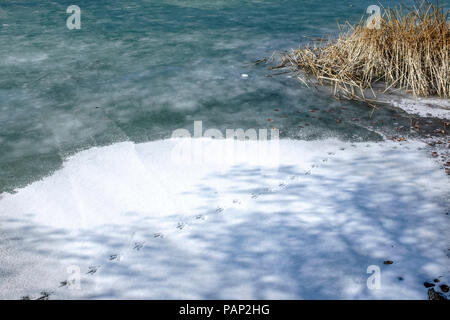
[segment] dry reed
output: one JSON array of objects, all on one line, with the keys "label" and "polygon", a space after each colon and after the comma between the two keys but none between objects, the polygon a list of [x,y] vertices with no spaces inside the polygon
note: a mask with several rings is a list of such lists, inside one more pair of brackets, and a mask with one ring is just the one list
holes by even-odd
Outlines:
[{"label": "dry reed", "polygon": [[385,91],[394,90],[404,90],[416,96],[428,96],[435,95],[446,98],[450,98],[450,69],[449,62],[450,40],[449,24],[447,20],[449,12],[440,7],[437,2],[433,4],[427,1],[419,2],[414,8],[407,8],[401,5],[393,9],[385,9],[381,17],[379,29],[369,29],[362,20],[357,26],[351,26],[348,22],[345,28],[340,27],[340,34],[337,40],[330,40],[324,44],[309,44],[303,48],[292,51],[282,56],[283,61],[278,67],[289,67],[296,71],[303,71],[308,81],[313,76],[320,85],[331,85],[335,97],[370,102],[376,100],[376,95],[373,88],[376,83],[384,83]]}]

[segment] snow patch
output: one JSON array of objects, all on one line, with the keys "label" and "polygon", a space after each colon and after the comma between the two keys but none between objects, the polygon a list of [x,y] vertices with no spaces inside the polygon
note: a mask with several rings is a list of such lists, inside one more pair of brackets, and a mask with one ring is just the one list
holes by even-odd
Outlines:
[{"label": "snow patch", "polygon": [[434,98],[401,98],[397,99],[391,99],[387,102],[403,110],[408,113],[418,115],[422,117],[432,117],[444,119],[450,119],[450,100],[446,99]]},{"label": "snow patch", "polygon": [[[50,298],[201,299],[427,299],[423,282],[439,277],[443,283],[449,280],[448,250],[448,196],[450,189],[447,177],[425,153],[421,142],[348,143],[332,139],[320,141],[279,141],[280,164],[271,171],[241,160],[229,163],[195,162],[185,164],[172,161],[172,152],[180,140],[173,139],[137,144],[127,142],[86,150],[67,159],[59,171],[12,194],[3,194],[0,200],[0,298],[38,297],[42,291],[51,293]],[[81,290],[71,290],[62,284],[68,277],[67,268],[74,265],[81,269]],[[381,290],[367,289],[367,269],[371,264],[381,268]],[[193,139],[206,146],[227,144],[226,140]],[[384,260],[393,260],[393,265],[383,265]]]}]

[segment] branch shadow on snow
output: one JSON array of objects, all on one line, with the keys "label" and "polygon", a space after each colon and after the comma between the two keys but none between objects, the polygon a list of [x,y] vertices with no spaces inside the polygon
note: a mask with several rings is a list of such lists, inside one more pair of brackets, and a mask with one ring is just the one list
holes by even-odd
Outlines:
[{"label": "branch shadow on snow", "polygon": [[[17,228],[5,230],[3,240],[16,258],[2,264],[0,274],[11,283],[2,286],[2,296],[6,289],[15,294],[43,290],[51,291],[66,275],[65,267],[72,264],[80,265],[82,272],[81,290],[57,289],[56,296],[65,298],[182,299],[426,299],[426,291],[422,282],[441,277],[442,281],[448,280],[448,217],[434,186],[430,186],[422,177],[439,177],[435,170],[409,162],[406,157],[400,164],[397,157],[387,152],[381,160],[363,154],[353,157],[352,161],[333,159],[324,162],[309,175],[293,166],[280,167],[276,177],[286,185],[271,192],[264,178],[256,170],[237,167],[211,178],[228,179],[246,184],[226,191],[235,196],[248,199],[250,204],[242,209],[239,204],[218,213],[212,208],[199,204],[198,211],[208,219],[191,219],[183,230],[175,230],[179,216],[169,217],[175,231],[165,237],[154,238],[160,218],[136,215],[129,225],[108,225],[94,229],[72,232],[28,224],[24,220],[4,221]],[[366,283],[368,277],[367,268],[372,264],[381,269],[381,290],[368,290]],[[206,199],[220,197],[206,183],[200,182],[194,193],[199,193]],[[30,283],[19,289],[14,287],[14,279],[32,274]],[[121,260],[109,261],[110,254],[125,252]],[[100,265],[98,271],[92,275],[86,274],[90,265]],[[136,241],[146,242],[140,250],[131,249]],[[28,262],[41,261],[42,263],[23,267]],[[387,260],[393,260],[393,265],[382,264]],[[260,193],[255,200],[250,197],[256,193]]]}]

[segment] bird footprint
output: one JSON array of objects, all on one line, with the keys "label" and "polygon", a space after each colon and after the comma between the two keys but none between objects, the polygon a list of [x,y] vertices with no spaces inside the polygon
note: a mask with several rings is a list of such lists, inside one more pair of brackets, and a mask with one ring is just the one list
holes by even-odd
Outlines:
[{"label": "bird footprint", "polygon": [[120,259],[120,254],[112,254],[114,255],[110,255],[109,259],[110,261],[117,260],[119,261]]},{"label": "bird footprint", "polygon": [[44,291],[40,293],[42,295],[36,299],[38,300],[48,300],[50,295],[52,294],[49,292]]},{"label": "bird footprint", "polygon": [[224,209],[220,207],[218,207],[215,211],[216,213],[220,213],[224,211]]},{"label": "bird footprint", "polygon": [[133,249],[139,251],[144,246],[145,242],[135,242]]},{"label": "bird footprint", "polygon": [[180,221],[177,225],[177,229],[181,230],[184,229],[185,225],[185,223],[181,222]]},{"label": "bird footprint", "polygon": [[100,266],[89,266],[88,269],[87,275],[88,274],[92,275],[96,273],[99,267]]}]

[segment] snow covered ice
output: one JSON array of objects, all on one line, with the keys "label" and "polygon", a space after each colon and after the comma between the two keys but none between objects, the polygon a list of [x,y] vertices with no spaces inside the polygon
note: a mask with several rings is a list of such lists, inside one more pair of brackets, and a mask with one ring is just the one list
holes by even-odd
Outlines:
[{"label": "snow covered ice", "polygon": [[[439,277],[443,282],[449,279],[448,248],[448,179],[433,160],[424,155],[421,142],[352,143],[331,139],[319,141],[279,140],[280,165],[269,172],[256,165],[238,160],[226,164],[173,162],[172,151],[180,139],[171,139],[138,144],[127,142],[86,150],[67,159],[59,171],[12,194],[4,194],[0,202],[0,216],[2,227],[0,251],[2,281],[0,285],[1,298],[38,297],[42,291],[51,293],[51,298],[190,299],[425,299],[427,294],[422,282]],[[379,266],[381,273],[381,288],[373,291],[367,288],[367,268],[372,265]],[[68,277],[67,268],[74,265],[81,269],[80,290],[73,290],[62,284]],[[196,143],[215,145],[230,143],[225,140],[198,139]],[[385,260],[393,260],[393,265],[383,265]]]}]

